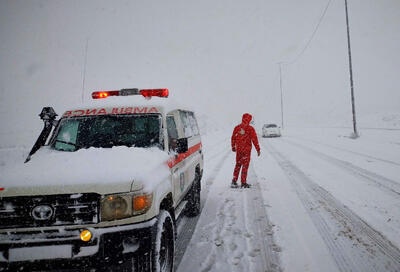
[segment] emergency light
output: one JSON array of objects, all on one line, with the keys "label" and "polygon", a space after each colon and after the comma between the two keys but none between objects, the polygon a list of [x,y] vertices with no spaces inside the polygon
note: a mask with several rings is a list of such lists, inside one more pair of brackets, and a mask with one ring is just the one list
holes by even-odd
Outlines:
[{"label": "emergency light", "polygon": [[137,95],[141,95],[146,98],[150,98],[154,96],[167,98],[169,94],[169,90],[167,89],[142,89],[132,88],[130,89],[126,89],[107,91],[94,92],[92,93],[92,97],[93,99],[97,99],[106,98],[110,96],[126,96]]}]

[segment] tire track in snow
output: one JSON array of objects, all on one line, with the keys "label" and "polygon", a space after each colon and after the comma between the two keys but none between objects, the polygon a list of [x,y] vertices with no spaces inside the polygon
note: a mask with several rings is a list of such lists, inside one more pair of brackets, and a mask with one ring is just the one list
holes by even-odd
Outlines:
[{"label": "tire track in snow", "polygon": [[[226,151],[224,150],[230,150],[230,139],[229,137],[225,137],[224,139],[220,141],[216,144],[212,145],[212,146],[207,148],[207,150],[212,150],[211,155],[209,155],[205,156],[205,160],[209,163],[215,159],[220,157],[222,152]],[[227,151],[227,153],[231,153],[228,151]],[[229,141],[229,144],[226,143]],[[226,144],[223,144],[224,143]]]},{"label": "tire track in snow", "polygon": [[[207,148],[207,149],[211,150],[215,150],[218,147],[223,146],[224,143],[228,145],[230,145],[230,137],[223,137],[225,138],[221,139],[212,145]],[[220,151],[216,152],[214,153],[220,153],[218,152]],[[222,148],[225,149],[225,147]]]},{"label": "tire track in snow", "polygon": [[[271,225],[268,219],[259,187],[257,177],[252,168],[249,169],[249,180],[253,185],[253,189],[229,189],[230,179],[224,186],[222,183],[228,168],[231,168],[231,162],[227,162],[228,158],[233,157],[229,149],[214,168],[205,181],[209,194],[203,194],[208,201],[204,207],[208,212],[202,215],[188,250],[183,259],[182,264],[177,271],[185,271],[196,263],[194,270],[204,272],[214,271],[227,272],[277,272],[281,271],[278,253],[279,249],[273,241],[273,234]],[[200,262],[195,261],[200,256]],[[221,182],[216,183],[215,179]]]},{"label": "tire track in snow", "polygon": [[[237,213],[236,201],[228,195],[229,196],[224,196],[224,191],[219,193],[219,198],[223,198],[222,203],[217,208],[216,221],[211,225],[206,226],[209,233],[213,233],[210,240],[206,238],[207,243],[213,243],[214,245],[202,264],[199,271],[204,272],[214,271],[213,270],[218,257],[225,252],[222,251],[226,250],[230,253],[226,257],[226,259],[230,259],[228,264],[230,268],[226,271],[244,271],[248,270],[243,266],[242,259],[244,255],[241,248],[238,247],[237,235],[242,235],[241,229],[237,227],[236,220],[238,216]],[[218,163],[207,180],[205,181],[206,187],[206,192],[203,203],[205,202],[216,177],[221,170],[227,159],[231,154],[231,150],[229,149]],[[224,240],[223,237],[229,237],[228,241]],[[227,233],[231,233],[231,235],[227,235]]]},{"label": "tire track in snow", "polygon": [[[215,271],[217,262],[218,262],[221,255],[225,255],[225,259],[228,261],[227,266],[221,271],[247,271],[246,266],[244,266],[242,260],[244,256],[242,249],[238,247],[239,242],[237,236],[242,234],[241,228],[237,226],[238,209],[237,206],[237,198],[232,198],[229,193],[225,195],[228,191],[224,190],[219,192],[217,206],[215,207],[216,213],[215,221],[203,227],[203,229],[207,235],[202,235],[203,243],[212,244],[211,248],[201,265],[198,271],[203,272]],[[231,154],[231,151],[229,148],[226,153],[218,163],[209,177],[205,182],[207,191],[206,190],[205,201],[208,197],[208,195],[216,177],[221,170],[227,159]],[[217,192],[213,191],[214,195]]]},{"label": "tire track in snow", "polygon": [[237,236],[242,235],[242,231],[237,225],[236,220],[238,216],[237,211],[237,204],[234,198],[229,196],[224,196],[225,192],[220,192],[219,195],[223,200],[217,208],[216,220],[209,227],[209,231],[212,235],[211,239],[206,242],[214,244],[210,252],[205,259],[200,268],[201,272],[215,271],[217,269],[215,266],[217,259],[223,255],[228,262],[227,265],[230,267],[225,267],[226,271],[245,271],[242,260],[244,256],[242,249],[238,247],[238,241]]},{"label": "tire track in snow", "polygon": [[[372,159],[390,164],[397,165],[395,166],[400,166],[400,163],[389,160],[376,157],[372,156],[362,153],[350,150],[332,145],[309,139],[301,137],[297,137],[297,138],[314,143],[325,146],[335,149],[339,150],[353,154],[355,154],[362,157]],[[290,138],[292,137],[290,136],[286,136]]]},{"label": "tire track in snow", "polygon": [[245,224],[248,230],[253,228],[254,241],[249,240],[247,241],[252,243],[248,245],[251,250],[249,254],[252,258],[260,254],[262,267],[256,267],[254,271],[278,272],[282,270],[280,267],[280,261],[278,253],[280,251],[280,247],[275,244],[273,236],[272,224],[269,219],[267,211],[265,208],[260,186],[256,173],[254,170],[253,164],[250,164],[250,169],[248,177],[248,180],[252,181],[252,188],[244,194],[242,194],[244,200]]},{"label": "tire track in snow", "polygon": [[360,271],[364,272],[373,271],[400,271],[400,250],[389,241],[336,199],[327,191],[315,183],[290,161],[269,144],[263,142],[262,144],[274,158],[287,176],[328,248],[340,271]]},{"label": "tire track in snow", "polygon": [[[227,266],[224,271],[248,271],[277,272],[281,271],[278,253],[281,249],[274,243],[272,227],[265,209],[261,192],[257,177],[253,168],[250,168],[248,179],[252,181],[252,189],[230,189],[221,191],[217,194],[221,200],[216,208],[217,210],[215,222],[207,226],[209,233],[213,233],[211,239],[207,239],[207,243],[213,243],[215,244],[203,262],[200,269],[201,272],[220,271],[216,265],[217,259],[223,255],[228,261]],[[243,218],[243,222],[238,221],[237,218]]]},{"label": "tire track in snow", "polygon": [[202,204],[203,202],[202,209],[208,195],[211,185],[212,185],[215,178],[217,176],[221,169],[223,165],[231,153],[232,151],[229,149],[228,149],[211,173],[207,180],[205,181],[205,185],[206,189],[205,194],[202,194]]},{"label": "tire track in snow", "polygon": [[361,178],[371,184],[379,188],[387,193],[394,195],[396,197],[400,197],[400,183],[362,168],[355,165],[347,161],[341,160],[325,154],[295,142],[289,140],[281,140],[294,146],[302,149],[330,163],[335,165],[341,169],[345,169],[349,173],[358,178]]},{"label": "tire track in snow", "polygon": [[[177,270],[182,259],[196,227],[198,221],[200,217],[200,215],[193,217],[185,217],[178,219],[177,225],[179,230],[178,236],[176,242],[175,265],[175,270]],[[222,166],[230,154],[230,150],[228,150],[222,157],[220,161],[218,162],[216,166],[212,171],[209,177],[203,184],[205,184],[205,191],[203,188],[201,195],[201,210],[203,210],[204,204],[207,198],[210,186],[213,184],[213,180],[220,170],[221,170]]]}]

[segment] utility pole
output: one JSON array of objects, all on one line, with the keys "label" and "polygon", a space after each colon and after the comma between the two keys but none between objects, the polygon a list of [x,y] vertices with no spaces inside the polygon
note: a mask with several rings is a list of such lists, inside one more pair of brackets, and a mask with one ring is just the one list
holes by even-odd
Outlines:
[{"label": "utility pole", "polygon": [[351,54],[350,37],[349,24],[348,13],[347,0],[345,0],[346,23],[347,27],[347,38],[348,46],[349,66],[350,79],[351,95],[352,108],[353,122],[353,138],[358,138],[359,136],[357,129],[356,122],[355,104],[354,93],[353,77],[352,72],[352,63]]},{"label": "utility pole", "polygon": [[280,87],[281,101],[281,125],[282,129],[284,129],[284,125],[283,108],[283,96],[282,79],[282,62],[277,63],[279,64],[280,83]]}]

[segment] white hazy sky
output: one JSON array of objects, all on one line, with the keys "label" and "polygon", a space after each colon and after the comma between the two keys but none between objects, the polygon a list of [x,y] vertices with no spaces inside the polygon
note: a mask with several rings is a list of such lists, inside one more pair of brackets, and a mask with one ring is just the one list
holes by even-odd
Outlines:
[{"label": "white hazy sky", "polygon": [[[251,112],[259,125],[266,122],[280,122],[280,99],[278,62],[297,60],[294,64],[283,67],[284,110],[286,125],[350,125],[351,113],[344,0],[332,0],[320,27],[306,51],[298,58],[320,18],[328,0],[269,0],[139,1],[86,1],[0,0],[0,112],[1,140],[28,130],[40,130],[41,124],[37,116],[43,106],[53,105],[59,114],[71,106],[82,102],[83,69],[86,40],[88,45],[84,100],[88,100],[92,91],[133,87],[145,88],[156,87],[168,87],[175,99],[192,105],[199,114],[207,114],[210,120],[217,119],[225,123],[238,122],[243,112]],[[399,77],[400,67],[400,0],[348,0],[349,4],[351,36],[357,113],[361,119],[376,113],[400,111]]]}]

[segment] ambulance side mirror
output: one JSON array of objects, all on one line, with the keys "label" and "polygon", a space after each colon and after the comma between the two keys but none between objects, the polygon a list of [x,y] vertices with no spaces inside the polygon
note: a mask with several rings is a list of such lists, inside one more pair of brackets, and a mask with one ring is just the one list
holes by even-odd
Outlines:
[{"label": "ambulance side mirror", "polygon": [[39,115],[40,119],[43,120],[44,124],[42,131],[39,136],[31,150],[25,161],[26,164],[30,159],[33,154],[43,146],[44,146],[52,130],[53,126],[55,126],[59,123],[56,119],[57,115],[52,107],[44,107]]},{"label": "ambulance side mirror", "polygon": [[40,119],[42,119],[45,123],[45,121],[49,121],[51,122],[55,120],[57,116],[57,115],[52,107],[44,107],[39,115]]},{"label": "ambulance side mirror", "polygon": [[177,144],[176,151],[178,154],[185,153],[188,151],[188,139],[186,138],[179,138],[181,139],[177,139]]}]

